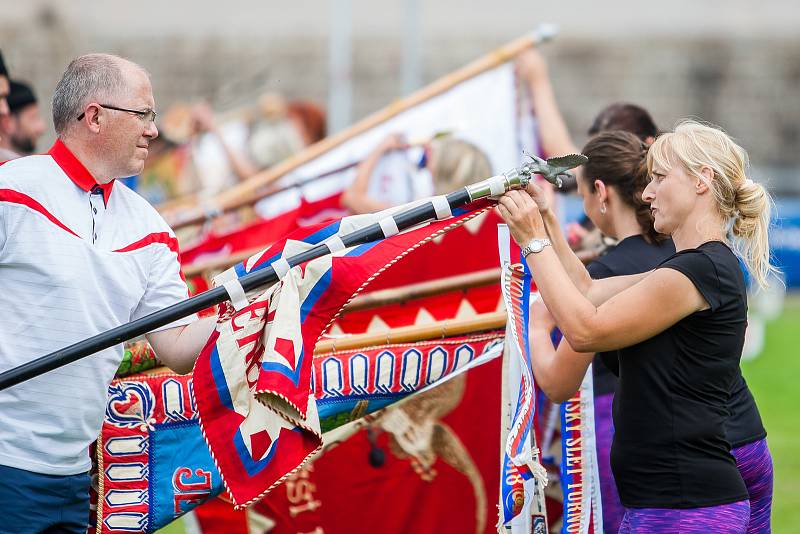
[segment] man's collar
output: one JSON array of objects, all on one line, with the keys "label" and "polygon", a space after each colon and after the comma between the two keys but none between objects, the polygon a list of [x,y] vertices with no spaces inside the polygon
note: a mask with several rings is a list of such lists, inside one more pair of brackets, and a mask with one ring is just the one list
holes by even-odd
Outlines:
[{"label": "man's collar", "polygon": [[93,176],[61,140],[57,139],[51,148],[48,153],[73,182],[84,191],[89,192],[101,190],[103,195],[104,203],[107,204],[110,197],[114,182],[114,180],[105,184],[98,184]]}]

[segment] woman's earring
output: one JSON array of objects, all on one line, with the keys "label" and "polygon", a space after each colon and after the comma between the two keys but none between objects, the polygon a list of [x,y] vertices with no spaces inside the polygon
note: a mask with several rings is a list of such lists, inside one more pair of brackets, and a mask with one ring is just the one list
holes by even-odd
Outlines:
[{"label": "woman's earring", "polygon": [[607,210],[605,201],[601,204],[600,213],[604,215],[606,212]]}]

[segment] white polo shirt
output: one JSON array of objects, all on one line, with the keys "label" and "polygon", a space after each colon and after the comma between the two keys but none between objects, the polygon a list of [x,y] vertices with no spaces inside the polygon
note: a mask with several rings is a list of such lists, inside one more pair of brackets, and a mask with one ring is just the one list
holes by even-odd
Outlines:
[{"label": "white polo shirt", "polygon": [[[0,323],[0,371],[4,371],[187,298],[187,287],[179,271],[177,240],[172,231],[152,206],[122,183],[99,184],[64,144],[58,140],[47,155],[30,156],[0,164],[0,302],[3,308]],[[121,360],[124,349],[121,344],[0,392],[0,465],[48,474],[67,475],[89,471],[88,447],[100,431],[106,404],[107,389]],[[195,319],[191,317],[163,328],[185,325]]]}]

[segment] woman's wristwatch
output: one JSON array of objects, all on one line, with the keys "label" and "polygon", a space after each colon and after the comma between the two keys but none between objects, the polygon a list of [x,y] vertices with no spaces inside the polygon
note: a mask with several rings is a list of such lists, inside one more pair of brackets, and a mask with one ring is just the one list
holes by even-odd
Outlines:
[{"label": "woman's wristwatch", "polygon": [[533,238],[521,251],[522,258],[526,258],[529,254],[541,252],[545,247],[551,245],[551,241],[546,238]]}]

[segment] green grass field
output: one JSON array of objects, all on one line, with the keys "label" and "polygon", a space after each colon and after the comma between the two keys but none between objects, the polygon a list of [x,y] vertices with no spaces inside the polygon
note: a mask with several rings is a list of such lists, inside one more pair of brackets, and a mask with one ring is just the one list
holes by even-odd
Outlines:
[{"label": "green grass field", "polygon": [[[773,456],[775,473],[775,486],[773,510],[773,531],[779,534],[796,532],[800,523],[800,414],[800,325],[800,293],[786,299],[784,312],[778,319],[767,324],[765,348],[757,358],[742,365],[745,376],[758,404],[768,435],[768,442]],[[163,534],[183,534],[185,530],[180,520],[159,531]]]},{"label": "green grass field", "polygon": [[757,358],[742,365],[745,376],[758,404],[768,435],[768,442],[774,460],[775,478],[773,513],[773,531],[777,533],[797,532],[800,520],[800,417],[797,412],[800,407],[800,295],[795,295],[787,299],[784,312],[778,319],[767,324],[765,350]]}]

